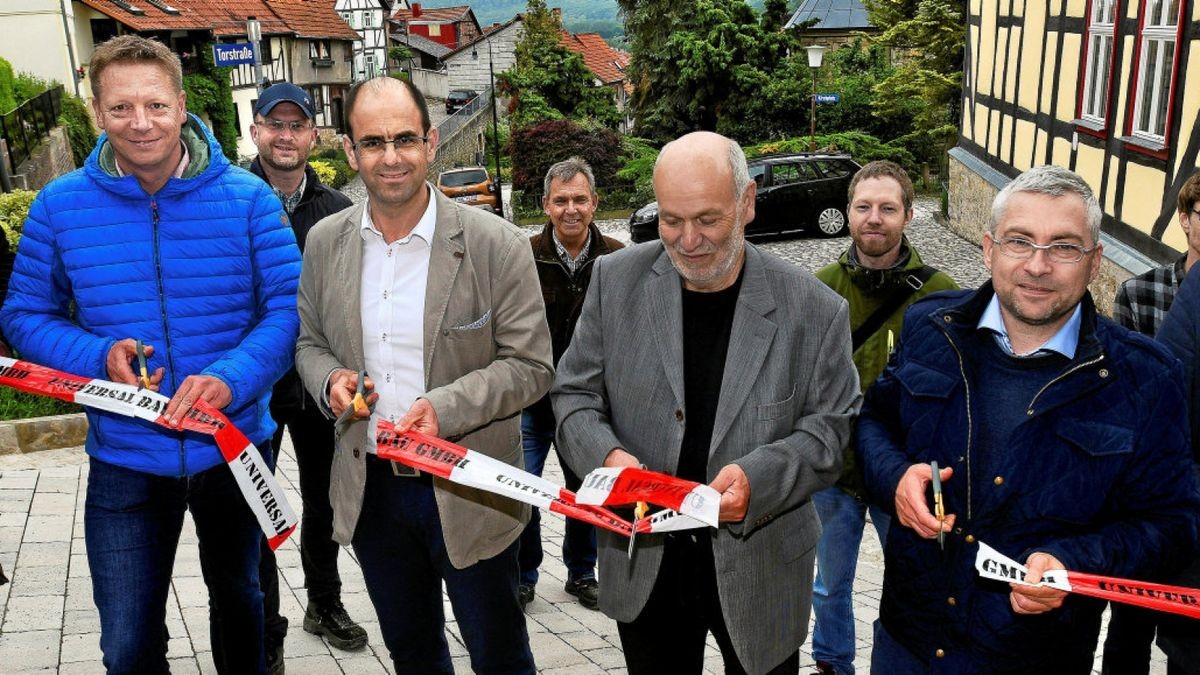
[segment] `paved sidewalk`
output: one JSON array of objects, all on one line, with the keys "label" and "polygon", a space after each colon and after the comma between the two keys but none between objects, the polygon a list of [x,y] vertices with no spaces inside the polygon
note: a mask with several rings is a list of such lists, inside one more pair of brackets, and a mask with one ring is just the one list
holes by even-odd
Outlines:
[{"label": "paved sidewalk", "polygon": [[[93,602],[83,534],[83,507],[88,469],[86,457],[79,448],[22,455],[0,455],[0,563],[13,582],[0,588],[0,672],[103,673],[99,643],[99,622]],[[562,589],[567,572],[557,553],[561,550],[564,520],[555,514],[543,517],[543,538],[547,553],[534,602],[527,609],[527,623],[538,671],[549,674],[624,673],[624,663],[614,622],[599,612],[585,609]],[[297,674],[393,672],[352,550],[344,549],[340,559],[344,585],[343,600],[352,617],[363,623],[370,636],[367,649],[342,653],[301,629],[305,598],[297,535],[293,535],[277,552],[281,575],[282,611],[291,623],[285,646],[287,672]],[[207,593],[200,572],[194,531],[188,516],[177,555],[167,614],[170,665],[174,673],[213,673],[208,630]],[[874,619],[882,575],[881,556],[876,542],[863,552],[856,602],[860,637],[860,663],[865,673],[869,651],[869,622]],[[285,444],[277,473],[292,506],[300,508],[296,463],[289,444]],[[449,622],[450,646],[457,673],[471,673],[468,657],[454,622]],[[710,639],[707,670],[713,674],[723,672],[719,655]],[[546,468],[547,479],[561,483],[561,471],[552,453]],[[807,652],[801,660],[806,670],[814,663]]]}]

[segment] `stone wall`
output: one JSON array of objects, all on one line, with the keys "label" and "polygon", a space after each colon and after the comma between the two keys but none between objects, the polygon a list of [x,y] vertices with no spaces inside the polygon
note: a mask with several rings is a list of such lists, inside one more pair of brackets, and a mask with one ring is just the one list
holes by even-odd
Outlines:
[{"label": "stone wall", "polygon": [[486,149],[484,133],[486,128],[491,122],[491,106],[482,106],[471,118],[454,132],[444,137],[439,138],[437,155],[434,161],[429,165],[429,180],[436,181],[437,173],[456,166],[477,165],[483,158],[483,164],[487,165],[487,160],[482,156]]},{"label": "stone wall", "polygon": [[[992,202],[1001,188],[994,184],[996,177],[990,180],[963,163],[952,151],[949,161],[949,172],[948,225],[951,230],[969,241],[982,245],[982,237],[987,228]],[[1111,316],[1116,290],[1120,284],[1134,273],[1119,265],[1106,255],[1096,278],[1089,286],[1097,307],[1102,313]]]},{"label": "stone wall", "polygon": [[[13,187],[35,191],[39,190],[54,179],[75,169],[72,153],[65,128],[56,126],[28,159],[18,166],[12,178]],[[8,162],[6,153],[0,160]]]}]

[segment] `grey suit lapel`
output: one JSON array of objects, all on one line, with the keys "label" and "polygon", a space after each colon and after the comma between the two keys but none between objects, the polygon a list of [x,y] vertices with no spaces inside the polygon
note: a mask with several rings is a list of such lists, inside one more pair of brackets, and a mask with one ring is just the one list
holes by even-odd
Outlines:
[{"label": "grey suit lapel", "polygon": [[437,343],[437,336],[442,330],[453,284],[463,260],[465,248],[462,238],[463,228],[456,212],[455,204],[430,186],[429,192],[437,202],[437,214],[429,264],[425,301],[424,324],[425,380],[428,387],[432,360]]},{"label": "grey suit lapel", "polygon": [[349,212],[344,222],[337,249],[338,260],[334,268],[340,272],[336,283],[344,300],[343,305],[343,318],[346,333],[349,337],[354,362],[360,369],[365,362],[362,334],[361,311],[361,288],[363,249],[361,226],[363,215],[367,202],[365,200]]},{"label": "grey suit lapel", "polygon": [[683,371],[681,280],[664,249],[651,269],[655,276],[646,285],[648,305],[651,311],[650,322],[663,363],[665,375],[678,402],[683,403],[685,399]]},{"label": "grey suit lapel", "polygon": [[710,455],[721,444],[743,406],[758,377],[764,363],[777,328],[776,324],[767,317],[774,311],[775,303],[763,266],[760,251],[747,243],[744,275],[732,327],[710,447]]}]

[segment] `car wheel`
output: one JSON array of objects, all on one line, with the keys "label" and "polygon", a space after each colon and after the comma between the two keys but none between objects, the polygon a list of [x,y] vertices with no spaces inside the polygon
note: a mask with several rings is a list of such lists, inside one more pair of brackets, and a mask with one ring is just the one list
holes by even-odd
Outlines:
[{"label": "car wheel", "polygon": [[835,207],[828,207],[820,211],[816,219],[817,229],[820,235],[827,237],[836,237],[845,235],[847,230],[847,222],[845,214],[842,209]]}]

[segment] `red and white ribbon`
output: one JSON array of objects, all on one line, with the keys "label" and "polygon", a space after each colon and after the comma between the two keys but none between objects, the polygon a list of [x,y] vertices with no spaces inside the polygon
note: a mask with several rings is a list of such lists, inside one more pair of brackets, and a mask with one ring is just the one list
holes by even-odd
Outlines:
[{"label": "red and white ribbon", "polygon": [[[549,481],[484,454],[438,438],[412,431],[398,433],[390,422],[382,420],[377,423],[376,445],[381,458],[398,462],[452,482],[498,494],[598,526],[628,537],[634,532],[643,533],[675,531],[707,526],[701,520],[669,510],[658,512],[633,524],[605,508],[579,502],[578,495]],[[652,493],[647,501],[662,505],[664,494]],[[661,474],[646,471],[665,485],[664,479],[678,480]]]},{"label": "red and white ribbon", "polygon": [[644,501],[671,509],[711,527],[718,527],[720,494],[710,486],[644,469],[629,467],[595,469],[584,478],[575,500],[581,504],[604,505],[624,505]]},{"label": "red and white ribbon", "polygon": [[[255,446],[220,412],[205,401],[198,401],[182,421],[181,429],[214,436],[217,446],[263,531],[272,549],[276,549],[294,530],[298,522],[278,483]],[[169,401],[166,396],[150,390],[104,380],[83,378],[29,362],[0,357],[0,384],[33,394],[52,397],[125,416],[142,419],[177,432],[162,415]]]},{"label": "red and white ribbon", "polygon": [[1041,582],[1032,585],[1024,581],[1027,570],[1025,566],[1005,556],[981,541],[975,564],[980,576],[987,579],[1030,586],[1049,587],[1064,591],[1200,619],[1200,589],[1172,586],[1063,570],[1049,570],[1043,573]]}]

